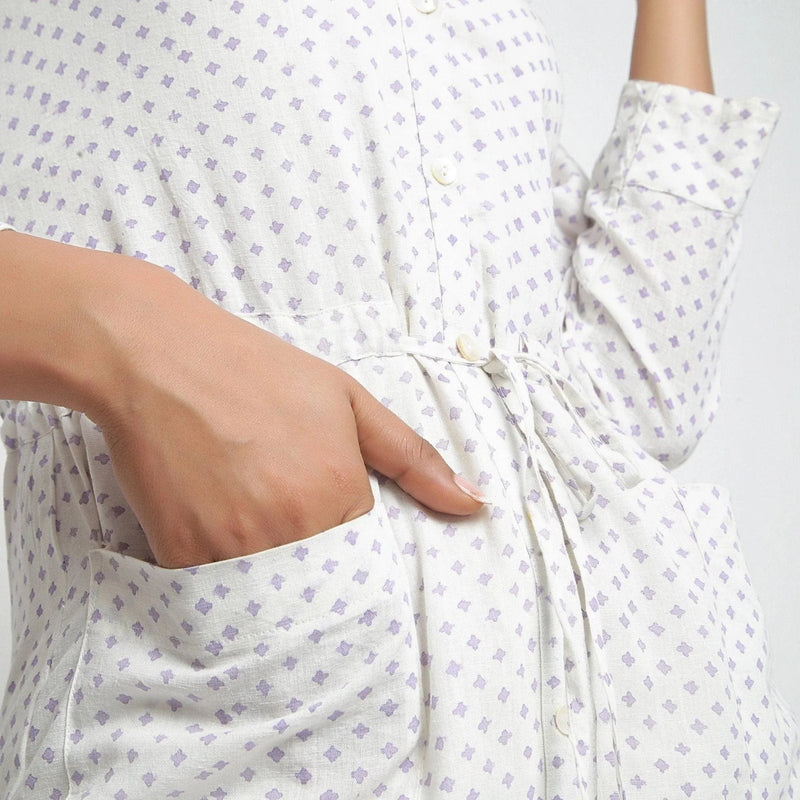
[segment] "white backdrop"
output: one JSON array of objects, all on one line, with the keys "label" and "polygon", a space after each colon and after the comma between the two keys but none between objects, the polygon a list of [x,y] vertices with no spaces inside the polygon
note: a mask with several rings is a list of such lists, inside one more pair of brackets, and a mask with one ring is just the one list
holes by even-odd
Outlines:
[{"label": "white backdrop", "polygon": [[[800,587],[800,505],[793,501],[800,457],[800,422],[797,418],[800,376],[795,359],[800,351],[800,269],[796,264],[800,247],[800,78],[800,16],[796,0],[708,0],[717,94],[764,96],[781,104],[784,114],[745,213],[745,244],[740,260],[737,299],[729,322],[723,360],[723,404],[713,428],[680,473],[685,481],[708,480],[725,484],[731,488],[746,556],[765,610],[773,657],[774,680],[796,711],[800,712]],[[626,76],[635,0],[573,0],[547,3],[534,0],[534,6],[547,22],[561,54],[566,89],[565,142],[587,171],[609,132],[621,83]],[[0,683],[8,668],[10,642],[8,596],[2,539],[0,546]]]},{"label": "white backdrop", "polygon": [[[797,264],[800,246],[800,15],[797,0],[707,0],[716,92],[721,95],[758,95],[779,102],[783,115],[744,214],[744,245],[739,262],[736,298],[728,323],[723,353],[723,403],[714,424],[689,461],[677,473],[686,481],[714,481],[730,487],[745,555],[764,608],[772,654],[773,679],[798,715],[800,712],[800,508],[795,496],[800,460],[800,372],[797,359],[800,352],[800,270]],[[620,78],[626,77],[635,9],[634,0],[536,2],[560,52],[566,98],[564,142],[586,169],[590,168],[612,124]]]}]

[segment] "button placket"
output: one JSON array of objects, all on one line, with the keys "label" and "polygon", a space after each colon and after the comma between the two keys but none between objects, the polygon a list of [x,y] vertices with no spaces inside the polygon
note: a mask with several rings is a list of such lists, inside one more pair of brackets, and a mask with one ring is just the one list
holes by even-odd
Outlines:
[{"label": "button placket", "polygon": [[[469,235],[465,221],[471,216],[467,196],[462,186],[469,170],[461,160],[470,147],[466,137],[466,127],[459,118],[464,112],[460,106],[454,107],[449,99],[451,91],[463,79],[452,60],[441,55],[450,48],[450,35],[444,16],[450,12],[440,0],[410,0],[415,9],[417,2],[436,4],[435,12],[424,14],[412,10],[403,17],[405,46],[410,55],[408,59],[409,77],[412,83],[422,170],[418,176],[424,180],[427,197],[427,212],[430,216],[430,238],[436,249],[436,268],[425,276],[439,280],[428,302],[430,313],[440,315],[442,336],[450,339],[461,330],[476,330],[482,319],[471,311],[477,307],[469,302],[467,281],[455,279],[471,262]],[[467,308],[467,315],[451,316],[463,320],[462,325],[445,335],[444,309],[450,310],[454,307]],[[424,335],[431,338],[434,324],[430,315]],[[429,295],[418,291],[418,299],[424,303]]]}]

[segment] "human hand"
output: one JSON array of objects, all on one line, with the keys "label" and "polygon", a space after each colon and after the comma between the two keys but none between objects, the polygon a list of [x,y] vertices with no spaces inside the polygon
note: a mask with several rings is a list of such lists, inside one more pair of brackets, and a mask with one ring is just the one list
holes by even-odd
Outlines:
[{"label": "human hand", "polygon": [[371,467],[394,480],[413,497],[434,510],[465,516],[482,507],[469,485],[456,478],[437,451],[343,371],[226,312],[163,271],[142,264],[134,295],[114,329],[115,395],[98,413],[119,484],[142,526],[158,563],[168,568],[195,565],[248,554],[308,537],[369,512],[374,502],[366,467]]}]

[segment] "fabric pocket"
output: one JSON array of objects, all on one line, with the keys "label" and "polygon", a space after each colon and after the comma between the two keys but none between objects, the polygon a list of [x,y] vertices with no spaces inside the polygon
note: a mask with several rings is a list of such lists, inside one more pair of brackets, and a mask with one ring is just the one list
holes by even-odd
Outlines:
[{"label": "fabric pocket", "polygon": [[370,513],[306,540],[249,556],[181,570],[168,570],[103,549],[92,550],[86,633],[69,703],[65,751],[72,797],[154,798],[259,797],[415,797],[410,771],[414,764],[419,728],[418,646],[407,586],[384,508],[378,503]]}]

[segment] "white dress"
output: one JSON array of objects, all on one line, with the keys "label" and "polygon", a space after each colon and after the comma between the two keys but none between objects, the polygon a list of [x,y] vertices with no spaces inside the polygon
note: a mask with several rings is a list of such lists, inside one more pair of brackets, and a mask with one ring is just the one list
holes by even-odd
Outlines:
[{"label": "white dress", "polygon": [[589,181],[559,146],[562,89],[550,40],[526,0],[50,0],[3,0],[0,11],[0,223],[57,241],[140,256],[176,273],[222,307],[344,369],[436,446],[455,469],[476,480],[493,503],[469,520],[431,513],[379,475],[372,476],[376,507],[363,517],[295,544],[238,559],[177,571],[158,567],[113,475],[102,433],[83,414],[30,402],[2,403],[15,657],[0,719],[0,797],[17,799],[278,798],[644,799],[797,797],[798,739],[792,717],[770,685],[761,615],[746,573],[724,489],[677,485],[668,470],[688,455],[712,417],[717,400],[719,339],[729,302],[742,206],[778,116],[775,106],[757,99],[737,101],[641,81],[624,85],[616,125]]}]

